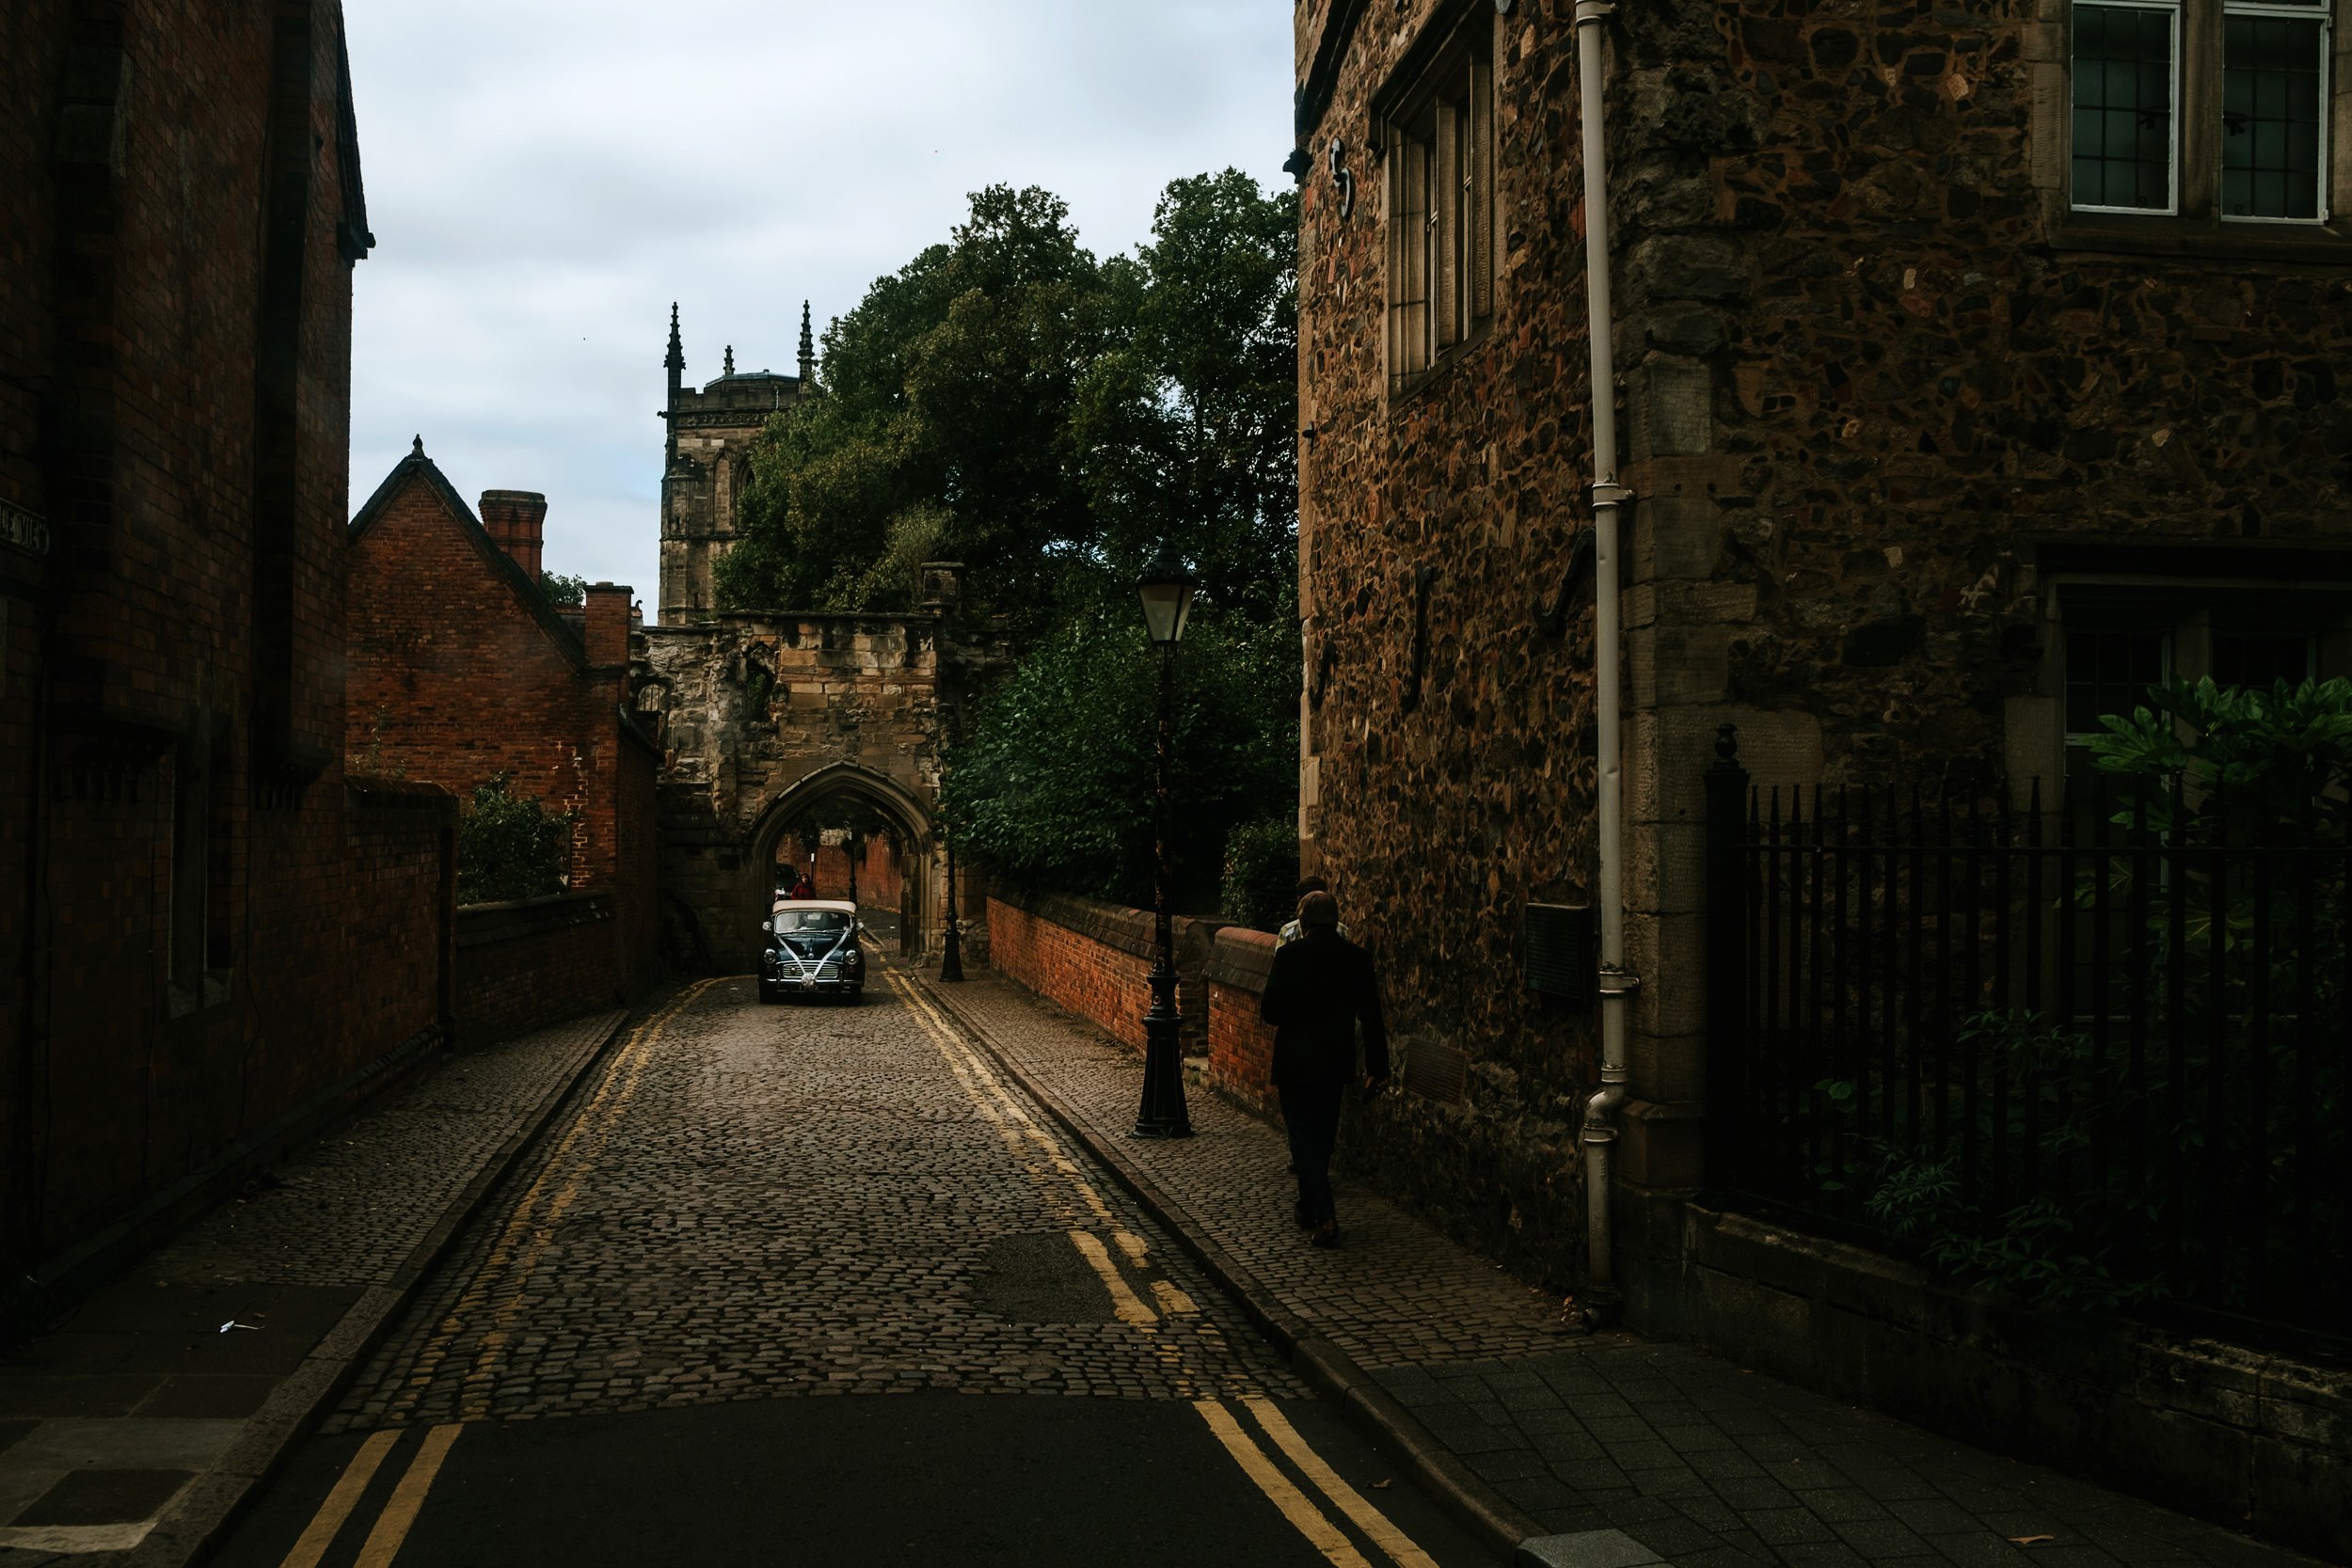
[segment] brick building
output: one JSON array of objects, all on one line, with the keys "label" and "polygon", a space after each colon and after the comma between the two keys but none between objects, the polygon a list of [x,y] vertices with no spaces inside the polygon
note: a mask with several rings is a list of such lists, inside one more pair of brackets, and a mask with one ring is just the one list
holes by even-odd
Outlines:
[{"label": "brick building", "polygon": [[734,539],[743,494],[750,483],[750,448],[771,415],[792,404],[816,385],[815,346],[808,307],[804,302],[799,346],[798,375],[736,371],[732,345],[725,350],[722,376],[698,389],[684,384],[685,355],[675,305],[666,356],[668,392],[663,416],[667,429],[660,508],[660,578],[658,611],[661,625],[686,625],[717,609],[713,572]]},{"label": "brick building", "polygon": [[535,491],[485,490],[478,518],[426,453],[420,438],[351,520],[348,562],[348,745],[353,768],[441,785],[463,800],[496,775],[506,777],[510,790],[575,816],[568,890],[612,895],[612,954],[602,972],[619,995],[650,971],[657,941],[655,789],[660,754],[630,711],[628,687],[633,590],[609,583],[591,584],[578,626],[550,603],[540,580],[547,499]]},{"label": "brick building", "polygon": [[[1734,721],[1758,784],[1951,783],[1981,796],[2065,778],[2098,711],[2164,673],[2241,679],[2352,673],[2352,410],[2339,387],[2352,349],[2352,34],[2342,1],[2273,8],[2225,0],[1886,9],[1664,1],[1594,12],[1606,51],[1609,254],[1622,445],[1627,967],[1636,976],[1619,1166],[1632,1308],[1678,1268],[1670,1198],[1703,1183],[1701,782],[1719,723]],[[1302,848],[1382,957],[1411,1087],[1361,1157],[1476,1243],[1564,1283],[1580,1278],[1586,1222],[1577,1130],[1594,1076],[1592,1011],[1530,990],[1529,909],[1597,902],[1593,438],[1576,8],[1566,0],[1303,0],[1296,8],[1300,159]]]},{"label": "brick building", "polygon": [[343,763],[342,521],[345,509],[352,267],[371,247],[340,7],[334,2],[238,8],[24,0],[0,24],[0,1242],[11,1294],[30,1273],[53,1285],[214,1192],[346,1102],[373,1077],[442,1038],[448,1011],[451,801],[440,791],[351,778]]}]

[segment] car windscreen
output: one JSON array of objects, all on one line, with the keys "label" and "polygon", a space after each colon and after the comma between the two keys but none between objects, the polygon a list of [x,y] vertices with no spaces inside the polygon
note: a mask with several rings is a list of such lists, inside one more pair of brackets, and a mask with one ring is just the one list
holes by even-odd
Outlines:
[{"label": "car windscreen", "polygon": [[847,912],[836,911],[783,911],[774,915],[774,927],[779,934],[838,934],[848,928],[851,918]]}]

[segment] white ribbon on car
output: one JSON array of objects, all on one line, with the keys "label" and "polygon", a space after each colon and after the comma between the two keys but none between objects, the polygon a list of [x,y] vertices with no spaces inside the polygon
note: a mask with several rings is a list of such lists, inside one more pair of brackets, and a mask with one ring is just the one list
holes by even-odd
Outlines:
[{"label": "white ribbon on car", "polygon": [[[854,924],[846,929],[834,945],[814,961],[815,974],[819,976],[824,964],[834,959],[845,944],[854,938]],[[793,960],[800,978],[804,981],[812,978],[811,965],[787,942],[779,942],[783,949]]]}]

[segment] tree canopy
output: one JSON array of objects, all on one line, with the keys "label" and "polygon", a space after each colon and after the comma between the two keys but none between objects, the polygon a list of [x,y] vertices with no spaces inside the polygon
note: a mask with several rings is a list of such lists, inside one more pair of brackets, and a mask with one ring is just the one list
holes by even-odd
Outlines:
[{"label": "tree canopy", "polygon": [[739,608],[899,609],[911,603],[920,561],[962,560],[976,609],[1011,614],[1024,630],[1041,635],[1072,595],[1072,578],[1127,580],[1166,536],[1197,566],[1207,602],[1264,617],[1284,613],[1295,579],[1295,195],[1264,195],[1246,174],[1232,170],[1173,182],[1161,196],[1150,244],[1100,262],[1079,244],[1064,201],[1045,191],[997,186],[974,194],[967,221],[870,291],[824,332],[822,392],[777,415],[755,445],[737,542],[718,568],[721,601]]}]

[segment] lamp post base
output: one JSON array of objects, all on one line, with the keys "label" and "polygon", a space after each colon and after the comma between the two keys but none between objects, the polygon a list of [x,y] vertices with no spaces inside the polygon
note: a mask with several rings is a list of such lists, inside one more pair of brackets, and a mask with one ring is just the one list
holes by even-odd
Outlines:
[{"label": "lamp post base", "polygon": [[1182,1018],[1171,1008],[1155,1007],[1145,1017],[1146,1047],[1143,1096],[1133,1133],[1142,1138],[1173,1138],[1192,1136],[1184,1085],[1181,1032]]},{"label": "lamp post base", "polygon": [[945,934],[940,976],[943,982],[962,982],[965,978],[961,955],[960,934],[955,926],[951,925]]}]

